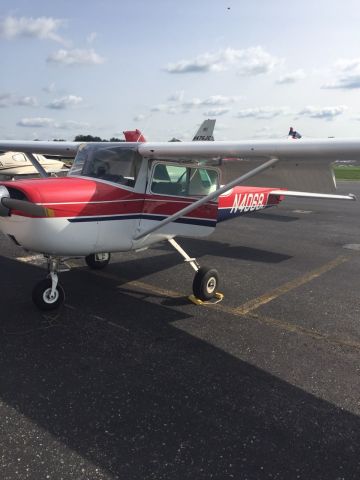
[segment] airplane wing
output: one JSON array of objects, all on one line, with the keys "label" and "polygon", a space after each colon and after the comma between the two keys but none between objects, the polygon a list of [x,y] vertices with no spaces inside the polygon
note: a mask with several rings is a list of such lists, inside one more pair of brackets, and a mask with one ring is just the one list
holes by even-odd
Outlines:
[{"label": "airplane wing", "polygon": [[14,151],[26,153],[33,153],[53,155],[62,155],[72,157],[76,155],[79,146],[83,142],[73,142],[51,141],[6,141],[0,140],[0,150],[5,152],[10,151]]},{"label": "airplane wing", "polygon": [[[315,159],[316,163],[320,161],[329,163],[336,160],[349,160],[360,159],[360,138],[349,138],[345,139],[335,138],[327,139],[303,139],[299,142],[289,142],[285,140],[253,140],[231,141],[195,142],[148,142],[137,145],[139,153],[145,157],[171,159],[175,161],[184,160],[192,160],[197,161],[201,160],[238,158],[247,159],[276,157],[280,159],[299,159],[303,158],[310,162]],[[73,156],[84,142],[50,141],[28,141],[0,140],[0,151],[13,151],[48,154]],[[119,142],[106,142],[108,146],[117,146]],[[93,145],[104,145],[104,142],[92,142]]]},{"label": "airplane wing", "polygon": [[[336,187],[330,164],[337,160],[352,160],[360,158],[360,139],[332,139],[303,139],[297,142],[290,142],[286,140],[260,140],[196,142],[152,142],[133,144],[137,148],[140,155],[152,159],[163,159],[168,161],[192,163],[199,165],[212,165],[220,167],[222,171],[222,183],[227,184],[234,179],[259,166],[269,159],[276,158],[277,162],[272,165],[271,169],[263,169],[252,178],[251,186],[266,186],[275,188],[283,188],[296,191],[303,191],[330,194],[334,192]],[[81,142],[6,141],[0,141],[0,151],[16,150],[30,154],[35,153],[62,155],[76,155]],[[116,142],[108,142],[107,146],[118,146]]]},{"label": "airplane wing", "polygon": [[331,194],[337,189],[334,176],[330,166],[335,160],[352,160],[360,158],[360,139],[303,139],[299,142],[290,142],[286,140],[258,140],[231,142],[225,142],[217,141],[211,142],[149,143],[140,145],[138,149],[140,154],[146,157],[178,162],[180,161],[219,166],[222,171],[222,181],[226,184],[232,180],[244,174],[253,168],[262,164],[270,158],[277,158],[278,162],[271,169],[267,169],[258,174],[251,182],[251,186],[265,186],[300,191],[317,192]]},{"label": "airplane wing", "polygon": [[[157,143],[142,144],[139,148],[139,153],[145,157],[175,161],[193,162],[218,165],[227,170],[227,161],[232,164],[232,180],[213,192],[158,223],[158,225],[138,234],[135,240],[140,239],[188,213],[207,202],[215,199],[235,186],[251,178],[251,182],[246,183],[253,186],[262,176],[277,181],[277,188],[289,188],[289,185],[300,190],[309,191],[309,186],[316,186],[321,188],[318,198],[325,198],[324,194],[335,189],[335,181],[329,166],[336,160],[343,160],[356,159],[360,157],[360,139],[321,139],[319,140],[305,140],[300,142],[276,141],[250,141],[230,142],[186,143],[168,145]],[[246,164],[248,168],[247,173],[243,173],[239,176],[240,169],[236,174],[237,166]],[[289,194],[303,196],[301,191],[293,191]],[[275,194],[287,194],[279,190],[274,189]],[[353,200],[352,196],[348,195],[346,199]],[[270,186],[264,181],[263,185]]]}]

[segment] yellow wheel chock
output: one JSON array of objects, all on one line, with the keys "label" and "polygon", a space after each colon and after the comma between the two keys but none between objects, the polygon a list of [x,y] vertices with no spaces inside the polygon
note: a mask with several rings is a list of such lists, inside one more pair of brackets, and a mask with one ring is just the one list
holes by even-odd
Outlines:
[{"label": "yellow wheel chock", "polygon": [[204,301],[198,298],[193,295],[188,296],[188,299],[193,303],[196,305],[213,305],[219,303],[223,300],[224,296],[225,295],[219,292],[216,292],[213,299],[209,301]]}]

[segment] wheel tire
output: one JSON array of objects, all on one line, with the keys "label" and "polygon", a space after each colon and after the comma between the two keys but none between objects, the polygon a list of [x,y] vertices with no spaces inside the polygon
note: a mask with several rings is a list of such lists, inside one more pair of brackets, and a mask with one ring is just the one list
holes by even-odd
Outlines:
[{"label": "wheel tire", "polygon": [[204,301],[209,300],[215,296],[219,282],[219,277],[218,273],[216,269],[210,269],[205,267],[201,267],[196,274],[193,281],[193,292],[195,297],[199,299]]},{"label": "wheel tire", "polygon": [[99,270],[105,268],[108,264],[112,255],[109,253],[100,253],[98,254],[92,254],[85,257],[85,260],[88,266],[92,269]]},{"label": "wheel tire", "polygon": [[56,309],[63,303],[65,298],[65,294],[62,287],[58,282],[55,292],[55,297],[52,299],[49,298],[50,292],[51,292],[52,282],[50,278],[46,278],[37,284],[34,288],[32,294],[32,299],[36,306],[43,311],[47,311]]}]

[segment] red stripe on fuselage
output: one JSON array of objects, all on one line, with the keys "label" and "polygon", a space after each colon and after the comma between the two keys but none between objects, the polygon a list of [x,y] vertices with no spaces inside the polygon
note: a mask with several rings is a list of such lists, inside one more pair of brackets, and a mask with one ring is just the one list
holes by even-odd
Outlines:
[{"label": "red stripe on fuselage", "polygon": [[[121,187],[89,179],[82,179],[74,177],[25,180],[13,182],[2,182],[7,188],[21,191],[30,202],[41,204],[52,211],[52,217],[66,217],[70,218],[77,217],[122,215],[137,214],[170,215],[191,204],[196,200],[185,197],[175,197],[141,194],[133,192]],[[217,203],[210,203],[196,209],[187,216],[215,220],[217,215]],[[29,216],[21,212],[15,212],[20,215]]]}]

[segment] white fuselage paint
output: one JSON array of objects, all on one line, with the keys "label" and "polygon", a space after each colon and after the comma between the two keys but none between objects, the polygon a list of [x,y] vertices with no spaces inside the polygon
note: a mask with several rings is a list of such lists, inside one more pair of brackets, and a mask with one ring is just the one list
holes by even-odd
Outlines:
[{"label": "white fuselage paint", "polygon": [[133,240],[135,233],[139,232],[139,226],[142,231],[159,222],[155,220],[123,219],[101,221],[77,222],[73,223],[66,218],[33,218],[14,215],[10,217],[0,217],[0,230],[7,235],[12,235],[21,246],[30,251],[59,256],[81,256],[93,253],[108,252],[123,252],[142,248],[178,235],[195,237],[206,236],[213,232],[214,227],[174,223],[165,227],[160,231],[150,235],[138,241]]}]

